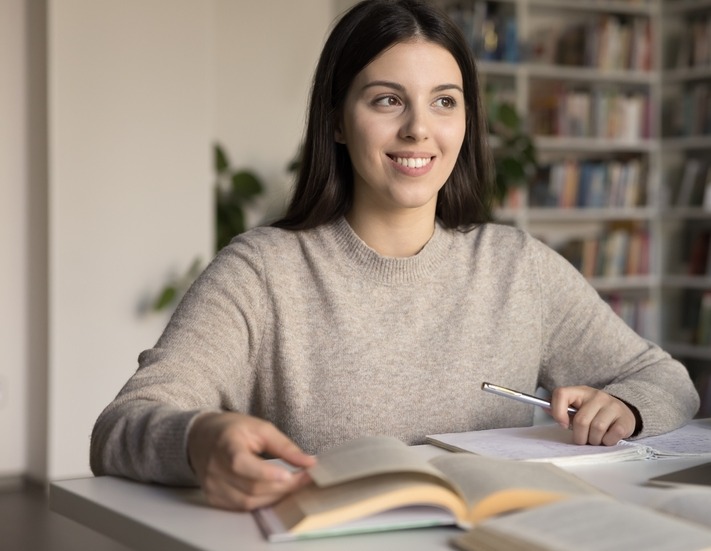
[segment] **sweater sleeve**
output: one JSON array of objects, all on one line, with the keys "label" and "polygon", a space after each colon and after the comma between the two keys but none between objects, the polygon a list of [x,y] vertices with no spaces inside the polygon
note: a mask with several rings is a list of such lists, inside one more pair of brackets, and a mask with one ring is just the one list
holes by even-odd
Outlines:
[{"label": "sweater sleeve", "polygon": [[222,410],[249,411],[254,379],[251,359],[259,345],[265,307],[263,275],[258,251],[244,243],[234,244],[222,250],[193,284],[177,308],[155,346],[139,354],[138,369],[115,398],[98,417],[92,433],[90,455],[91,468],[95,475],[117,475],[143,481],[177,485],[193,485],[197,483],[187,458],[187,434],[193,420],[201,412]]},{"label": "sweater sleeve", "polygon": [[655,344],[640,337],[603,301],[597,292],[571,264],[557,253],[541,243],[533,240],[534,260],[540,280],[542,337],[544,342],[540,384],[549,390],[560,386],[583,385],[601,389],[637,408],[642,419],[642,430],[635,437],[652,436],[672,430],[686,423],[699,408],[699,397],[685,367]]}]

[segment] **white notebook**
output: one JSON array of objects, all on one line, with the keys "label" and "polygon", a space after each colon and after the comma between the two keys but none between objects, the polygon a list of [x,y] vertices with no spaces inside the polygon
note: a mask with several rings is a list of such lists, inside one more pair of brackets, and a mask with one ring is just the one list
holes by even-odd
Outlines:
[{"label": "white notebook", "polygon": [[475,453],[480,455],[518,460],[541,461],[551,462],[560,466],[611,462],[662,457],[711,454],[711,419],[693,421],[677,430],[662,435],[630,441],[624,440],[613,446],[575,445],[572,440],[572,431],[566,430],[555,424],[454,433],[427,435],[426,442],[449,450]]}]

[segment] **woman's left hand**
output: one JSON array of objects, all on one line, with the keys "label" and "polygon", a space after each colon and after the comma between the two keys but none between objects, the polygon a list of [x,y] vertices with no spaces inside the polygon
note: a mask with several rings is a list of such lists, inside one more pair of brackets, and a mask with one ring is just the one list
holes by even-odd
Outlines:
[{"label": "woman's left hand", "polygon": [[[600,390],[585,386],[557,387],[553,392],[551,399],[551,414],[557,423],[566,428],[573,428],[573,442],[579,445],[589,444],[594,445],[614,445],[622,439],[629,437],[634,433],[636,426],[636,417],[632,410],[622,401]],[[579,411],[571,416],[566,412],[569,406],[575,407]]]}]

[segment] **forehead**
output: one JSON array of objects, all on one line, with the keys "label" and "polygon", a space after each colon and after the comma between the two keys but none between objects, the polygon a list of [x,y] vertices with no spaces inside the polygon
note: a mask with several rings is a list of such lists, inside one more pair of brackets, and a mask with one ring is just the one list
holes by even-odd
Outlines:
[{"label": "forehead", "polygon": [[435,43],[423,40],[414,40],[395,44],[382,52],[367,65],[356,77],[356,83],[365,84],[371,80],[388,80],[403,83],[420,83],[424,85],[438,85],[444,83],[462,85],[462,74],[456,59],[447,49]]}]

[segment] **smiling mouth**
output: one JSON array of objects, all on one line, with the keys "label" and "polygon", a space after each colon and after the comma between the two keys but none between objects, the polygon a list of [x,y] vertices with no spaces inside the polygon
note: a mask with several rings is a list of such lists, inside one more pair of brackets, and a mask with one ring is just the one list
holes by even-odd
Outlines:
[{"label": "smiling mouth", "polygon": [[389,156],[393,161],[402,166],[409,168],[421,168],[428,165],[432,161],[433,157],[399,157]]}]

